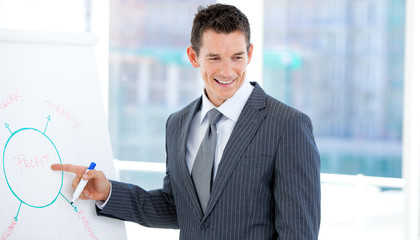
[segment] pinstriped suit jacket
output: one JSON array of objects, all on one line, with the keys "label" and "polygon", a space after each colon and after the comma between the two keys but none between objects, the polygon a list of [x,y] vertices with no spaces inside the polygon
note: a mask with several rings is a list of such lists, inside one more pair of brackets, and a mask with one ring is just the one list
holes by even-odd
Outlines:
[{"label": "pinstriped suit jacket", "polygon": [[98,210],[98,214],[139,223],[145,226],[180,229],[180,239],[196,240],[211,239],[215,240],[276,239],[293,239],[306,240],[317,239],[320,222],[320,159],[314,139],[310,119],[304,114],[268,96],[256,83],[252,83],[255,87],[238,120],[224,151],[213,186],[207,209],[203,214],[185,160],[186,143],[190,124],[195,112],[201,107],[201,97],[183,109],[171,115],[168,119],[166,129],[167,170],[162,189],[147,192],[138,186],[112,181],[112,194],[104,210]]}]

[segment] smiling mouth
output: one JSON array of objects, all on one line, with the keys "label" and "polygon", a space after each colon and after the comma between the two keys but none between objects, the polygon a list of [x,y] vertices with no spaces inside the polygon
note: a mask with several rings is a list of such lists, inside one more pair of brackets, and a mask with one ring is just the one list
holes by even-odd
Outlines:
[{"label": "smiling mouth", "polygon": [[235,81],[235,79],[234,79],[230,81],[223,81],[216,79],[215,80],[219,83],[224,85],[228,85]]}]

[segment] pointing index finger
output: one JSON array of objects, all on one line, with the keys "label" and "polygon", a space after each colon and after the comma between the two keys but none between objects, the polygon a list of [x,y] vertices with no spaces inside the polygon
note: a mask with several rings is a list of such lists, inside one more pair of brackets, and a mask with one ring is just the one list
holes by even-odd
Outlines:
[{"label": "pointing index finger", "polygon": [[52,164],[51,167],[52,170],[60,170],[68,172],[71,172],[77,175],[81,175],[82,174],[86,171],[87,167],[73,165],[71,164]]}]

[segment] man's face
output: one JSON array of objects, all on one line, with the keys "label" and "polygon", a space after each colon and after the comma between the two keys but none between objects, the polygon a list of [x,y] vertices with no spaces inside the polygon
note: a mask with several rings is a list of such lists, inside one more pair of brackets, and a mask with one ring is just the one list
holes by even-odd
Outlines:
[{"label": "man's face", "polygon": [[228,99],[231,98],[240,87],[244,81],[246,74],[246,69],[251,59],[253,50],[252,44],[247,52],[245,36],[242,32],[236,31],[228,34],[224,33],[217,33],[212,30],[208,30],[202,34],[202,45],[197,56],[191,46],[187,48],[187,53],[193,66],[199,68],[204,82],[206,92],[209,99],[215,106],[219,106]]}]

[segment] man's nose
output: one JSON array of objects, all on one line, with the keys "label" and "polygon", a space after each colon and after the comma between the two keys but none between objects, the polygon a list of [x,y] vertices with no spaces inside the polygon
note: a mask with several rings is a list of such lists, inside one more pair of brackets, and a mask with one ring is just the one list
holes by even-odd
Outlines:
[{"label": "man's nose", "polygon": [[222,66],[220,73],[222,76],[228,78],[234,75],[233,66],[233,64],[229,61],[223,61]]}]

